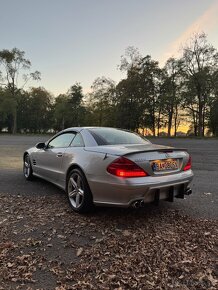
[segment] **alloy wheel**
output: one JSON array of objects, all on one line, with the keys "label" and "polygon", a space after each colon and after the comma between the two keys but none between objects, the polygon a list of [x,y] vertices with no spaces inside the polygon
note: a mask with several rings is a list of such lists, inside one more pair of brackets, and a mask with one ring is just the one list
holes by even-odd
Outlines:
[{"label": "alloy wheel", "polygon": [[31,165],[29,155],[26,155],[24,161],[24,170],[23,168],[24,172],[24,176],[27,178],[30,176],[31,172]]},{"label": "alloy wheel", "polygon": [[69,200],[72,206],[77,209],[81,206],[84,200],[84,184],[82,178],[78,173],[75,172],[71,174],[71,175],[68,182],[68,192]]}]

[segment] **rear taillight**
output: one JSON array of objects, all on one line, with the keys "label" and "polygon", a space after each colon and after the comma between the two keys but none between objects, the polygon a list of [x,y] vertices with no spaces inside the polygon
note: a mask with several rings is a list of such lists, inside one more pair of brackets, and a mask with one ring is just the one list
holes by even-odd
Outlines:
[{"label": "rear taillight", "polygon": [[186,171],[191,169],[192,163],[191,156],[189,156],[189,159],[183,170]]},{"label": "rear taillight", "polygon": [[120,177],[130,178],[133,177],[144,177],[149,175],[140,167],[132,161],[124,157],[120,157],[114,161],[107,167],[107,171],[111,174]]}]

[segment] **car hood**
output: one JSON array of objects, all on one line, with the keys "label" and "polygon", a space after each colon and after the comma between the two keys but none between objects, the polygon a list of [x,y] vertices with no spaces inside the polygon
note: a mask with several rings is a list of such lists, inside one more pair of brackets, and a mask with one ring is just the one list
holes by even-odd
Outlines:
[{"label": "car hood", "polygon": [[121,155],[126,155],[134,153],[144,152],[161,151],[165,152],[170,150],[177,151],[183,150],[184,151],[186,149],[180,149],[167,146],[152,144],[148,143],[150,144],[130,145],[107,145],[91,147],[85,147],[84,151],[85,150],[91,152],[95,152],[107,154],[116,155],[120,156]]}]

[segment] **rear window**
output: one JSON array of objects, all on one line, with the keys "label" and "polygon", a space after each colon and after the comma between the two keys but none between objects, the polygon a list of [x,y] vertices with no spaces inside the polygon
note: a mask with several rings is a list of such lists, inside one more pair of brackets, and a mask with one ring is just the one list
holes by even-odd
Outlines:
[{"label": "rear window", "polygon": [[110,145],[129,144],[146,144],[150,143],[149,141],[135,133],[130,132],[122,130],[111,128],[93,128],[88,130],[91,133],[98,145]]}]

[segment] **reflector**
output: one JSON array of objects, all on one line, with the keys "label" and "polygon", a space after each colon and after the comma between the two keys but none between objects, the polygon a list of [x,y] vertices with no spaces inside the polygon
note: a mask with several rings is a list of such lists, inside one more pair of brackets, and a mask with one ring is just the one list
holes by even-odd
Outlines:
[{"label": "reflector", "polygon": [[183,170],[186,171],[191,169],[192,163],[191,156],[189,156],[189,159],[186,165]]}]

